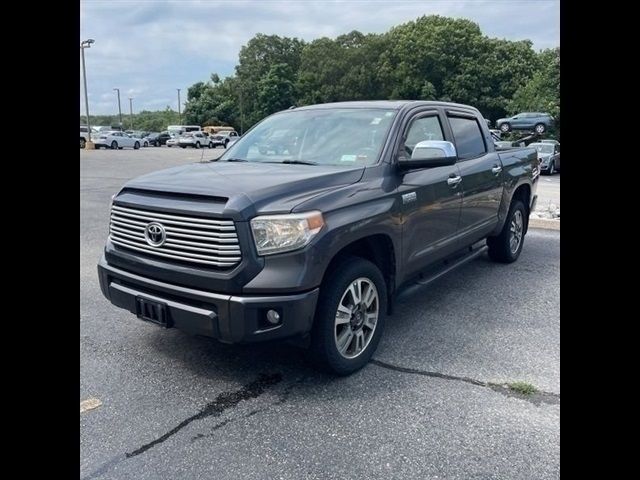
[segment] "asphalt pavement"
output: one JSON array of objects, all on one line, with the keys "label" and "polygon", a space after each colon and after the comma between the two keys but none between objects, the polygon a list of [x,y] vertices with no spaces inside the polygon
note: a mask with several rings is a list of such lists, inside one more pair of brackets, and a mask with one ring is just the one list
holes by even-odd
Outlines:
[{"label": "asphalt pavement", "polygon": [[[223,150],[186,150],[165,147],[115,151],[81,151],[81,237],[80,400],[97,406],[80,414],[81,479],[165,478],[214,479],[350,479],[357,478],[404,479],[559,479],[559,231],[529,230],[520,260],[512,265],[494,264],[484,255],[426,287],[408,289],[400,296],[373,362],[351,377],[338,378],[316,372],[307,362],[301,349],[284,344],[230,346],[141,322],[133,315],[112,306],[100,293],[96,268],[108,231],[109,199],[126,180],[146,172],[218,156]],[[541,393],[524,397],[498,385],[519,380],[534,385]]]}]

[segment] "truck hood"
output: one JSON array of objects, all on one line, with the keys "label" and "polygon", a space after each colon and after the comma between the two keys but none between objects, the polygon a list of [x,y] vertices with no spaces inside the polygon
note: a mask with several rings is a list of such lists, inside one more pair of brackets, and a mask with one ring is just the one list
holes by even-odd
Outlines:
[{"label": "truck hood", "polygon": [[143,195],[147,192],[155,197],[166,197],[168,204],[173,199],[182,204],[185,198],[197,198],[200,210],[241,220],[246,220],[258,214],[291,212],[297,205],[323,193],[358,182],[363,175],[364,166],[350,167],[314,165],[279,164],[249,162],[212,162],[191,164],[158,171],[133,179],[124,186],[117,198],[127,202],[135,202],[131,195]]}]

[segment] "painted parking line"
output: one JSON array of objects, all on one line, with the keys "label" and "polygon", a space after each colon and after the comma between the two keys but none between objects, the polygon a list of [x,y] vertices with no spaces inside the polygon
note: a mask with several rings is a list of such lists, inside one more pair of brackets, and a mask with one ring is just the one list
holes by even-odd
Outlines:
[{"label": "painted parking line", "polygon": [[102,403],[99,399],[95,398],[90,398],[80,402],[80,412],[81,414],[89,410],[91,410],[101,406],[103,404]]}]

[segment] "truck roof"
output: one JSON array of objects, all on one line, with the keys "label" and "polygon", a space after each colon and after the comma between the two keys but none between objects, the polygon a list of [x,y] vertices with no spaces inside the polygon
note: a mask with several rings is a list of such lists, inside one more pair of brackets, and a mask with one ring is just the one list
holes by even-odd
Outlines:
[{"label": "truck roof", "polygon": [[351,101],[327,103],[304,106],[295,108],[295,110],[299,110],[341,108],[379,108],[400,110],[404,107],[426,106],[439,107],[446,107],[477,111],[477,109],[468,105],[449,102],[418,100],[367,100],[365,101]]}]

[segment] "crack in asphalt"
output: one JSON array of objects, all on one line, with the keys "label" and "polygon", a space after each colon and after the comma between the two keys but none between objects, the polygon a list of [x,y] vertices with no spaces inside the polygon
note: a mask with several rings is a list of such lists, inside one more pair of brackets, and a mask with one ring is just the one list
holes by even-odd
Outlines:
[{"label": "crack in asphalt", "polygon": [[194,421],[211,416],[218,417],[226,410],[235,406],[243,400],[255,398],[262,394],[266,388],[278,383],[282,380],[282,376],[279,372],[275,374],[261,374],[257,380],[246,385],[242,388],[234,392],[224,392],[218,395],[215,400],[206,405],[200,412],[186,419],[168,432],[156,439],[140,447],[132,452],[126,454],[127,458],[134,457],[163,442],[176,433]]},{"label": "crack in asphalt", "polygon": [[[82,480],[90,480],[101,475],[114,466],[129,458],[139,455],[153,447],[163,442],[194,421],[211,416],[218,417],[227,410],[236,406],[242,401],[252,399],[258,397],[268,388],[282,381],[282,376],[279,372],[272,374],[262,374],[254,381],[233,392],[221,392],[213,401],[209,403],[196,414],[189,417],[172,429],[163,435],[131,452],[115,456],[107,461],[90,474],[84,477]],[[226,420],[213,427],[213,430],[220,428],[232,420]],[[286,395],[287,389],[284,390]]]},{"label": "crack in asphalt", "polygon": [[267,410],[273,406],[285,403],[288,399],[293,389],[305,381],[307,377],[305,376],[286,386],[276,401],[262,408],[258,408],[251,411],[244,416],[225,420],[211,427],[210,433],[199,433],[191,438],[191,443],[201,439],[211,437],[215,435],[215,431],[223,427],[229,423],[242,418],[248,418],[262,412]]},{"label": "crack in asphalt", "polygon": [[527,395],[516,392],[509,388],[508,385],[485,382],[467,377],[450,375],[441,373],[393,365],[376,359],[371,359],[370,363],[386,369],[398,372],[425,376],[447,380],[468,383],[477,386],[488,388],[505,396],[517,398],[528,401],[536,405],[545,404],[560,404],[560,394],[550,392],[540,391]]}]

